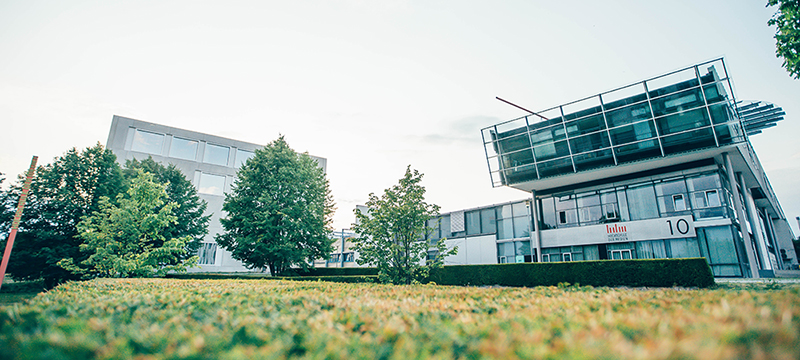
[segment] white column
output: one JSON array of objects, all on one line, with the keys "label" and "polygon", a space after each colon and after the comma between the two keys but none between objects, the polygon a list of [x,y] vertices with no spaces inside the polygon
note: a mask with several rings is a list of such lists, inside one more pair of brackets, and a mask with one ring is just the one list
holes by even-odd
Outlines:
[{"label": "white column", "polygon": [[745,223],[745,215],[742,206],[741,196],[738,187],[738,183],[734,174],[732,163],[728,153],[724,153],[722,154],[725,164],[726,172],[728,176],[728,181],[731,187],[731,191],[733,195],[734,206],[737,216],[744,244],[746,254],[750,267],[752,278],[759,278],[757,264],[752,249],[750,240]]},{"label": "white column", "polygon": [[536,262],[542,262],[542,257],[541,238],[539,222],[540,215],[539,214],[539,203],[536,197],[536,190],[531,191],[532,199],[531,204],[532,224],[534,231],[531,231],[531,238],[532,245],[535,245],[536,253]]},{"label": "white column", "polygon": [[756,248],[758,251],[759,258],[761,261],[761,267],[765,270],[772,270],[772,264],[763,234],[764,234],[761,224],[760,218],[751,193],[750,189],[743,189],[745,193],[744,196],[747,213],[748,213],[752,231],[754,236],[753,240],[757,244]]},{"label": "white column", "polygon": [[[747,217],[749,217],[749,212],[747,204],[747,200],[749,196],[749,190],[745,184],[743,175],[740,171],[735,174],[737,174],[739,190],[737,190],[737,195],[742,196],[746,205],[743,209],[740,202],[736,203],[742,208],[742,216],[740,219],[740,225],[743,236],[745,247],[750,265],[751,272],[754,278],[760,278],[759,271],[758,260],[755,253],[755,243],[751,237],[747,229],[746,222]],[[751,221],[751,228],[753,233],[757,234],[757,225]]]},{"label": "white column", "polygon": [[771,217],[766,209],[764,209],[765,216],[766,220],[765,220],[768,231],[768,235],[772,240],[773,245],[775,249],[777,262],[778,262],[778,267],[782,270],[786,268],[783,258],[781,255],[781,251],[780,245],[777,238],[776,239],[775,227],[774,223]]}]

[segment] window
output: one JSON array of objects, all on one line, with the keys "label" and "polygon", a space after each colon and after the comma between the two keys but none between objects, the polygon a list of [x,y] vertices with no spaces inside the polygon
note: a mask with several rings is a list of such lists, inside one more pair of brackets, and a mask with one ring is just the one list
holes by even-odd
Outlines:
[{"label": "window", "polygon": [[530,241],[512,241],[497,244],[498,256],[498,263],[511,263],[532,262],[532,256],[530,244]]},{"label": "window", "polygon": [[451,237],[451,229],[450,216],[444,216],[440,218],[440,233],[441,237],[447,238]]},{"label": "window", "polygon": [[676,211],[681,211],[686,210],[686,205],[684,197],[682,194],[677,194],[672,196],[673,203],[675,212]]},{"label": "window", "polygon": [[207,143],[205,149],[204,155],[203,162],[218,165],[227,166],[229,154],[229,147],[222,146],[210,144]]},{"label": "window", "polygon": [[705,192],[706,199],[709,207],[714,207],[721,206],[721,203],[719,195],[717,190],[709,190]]},{"label": "window", "polygon": [[198,264],[203,265],[213,265],[215,262],[215,258],[216,254],[217,244],[209,243],[203,243],[198,251],[199,261],[198,259]]},{"label": "window", "polygon": [[170,148],[169,155],[170,157],[183,159],[190,160],[195,160],[197,155],[198,141],[179,138],[177,137],[173,137]]},{"label": "window", "polygon": [[571,226],[578,225],[578,215],[576,207],[576,201],[573,195],[565,196],[555,197],[555,206],[557,214],[558,220],[559,225],[564,226]]},{"label": "window", "polygon": [[653,186],[651,185],[647,185],[639,187],[630,188],[626,191],[629,215],[631,221],[655,218],[659,217],[658,207]]},{"label": "window", "polygon": [[720,198],[717,190],[708,190],[704,191],[694,192],[694,201],[693,206],[698,208],[713,207],[717,207],[721,206]]},{"label": "window", "polygon": [[440,238],[439,230],[440,230],[439,222],[439,218],[435,218],[427,221],[426,224],[427,229],[428,233],[426,234],[428,239],[433,243]]},{"label": "window", "polygon": [[428,262],[435,261],[437,258],[439,254],[438,255],[438,251],[434,250],[430,250],[427,252],[426,261]]},{"label": "window", "polygon": [[487,209],[481,210],[481,232],[485,234],[494,233],[496,232],[496,219],[495,212],[494,208]]},{"label": "window", "polygon": [[542,230],[553,229],[557,227],[556,216],[554,200],[551,196],[547,198],[541,199],[541,208],[540,215],[541,217],[540,222],[540,226]]},{"label": "window", "polygon": [[142,152],[146,153],[159,155],[161,154],[165,135],[135,129],[135,131],[131,148],[132,151]]},{"label": "window", "polygon": [[616,260],[625,259],[632,259],[633,249],[634,247],[632,243],[614,243],[606,245],[608,259]]},{"label": "window", "polygon": [[611,253],[611,259],[615,260],[624,259],[631,259],[631,250],[629,249],[624,249],[622,250],[612,250]]},{"label": "window", "polygon": [[254,152],[243,150],[238,148],[236,152],[235,167],[238,168],[245,164],[247,160],[255,156]]},{"label": "window", "polygon": [[466,228],[467,235],[476,235],[481,233],[480,225],[480,212],[478,211],[465,212]]},{"label": "window", "polygon": [[674,239],[668,240],[671,258],[688,258],[699,257],[701,256],[699,247],[698,246],[697,238],[686,238],[682,239]]},{"label": "window", "polygon": [[199,182],[198,187],[198,192],[202,194],[215,195],[222,196],[225,183],[225,177],[223,176],[204,173],[201,173]]},{"label": "window", "polygon": [[344,262],[353,262],[354,260],[354,254],[353,252],[349,252],[344,254],[345,256]]},{"label": "window", "polygon": [[581,224],[589,224],[598,223],[603,216],[600,198],[599,194],[586,194],[578,195],[577,200],[577,205],[579,209],[580,220]]}]

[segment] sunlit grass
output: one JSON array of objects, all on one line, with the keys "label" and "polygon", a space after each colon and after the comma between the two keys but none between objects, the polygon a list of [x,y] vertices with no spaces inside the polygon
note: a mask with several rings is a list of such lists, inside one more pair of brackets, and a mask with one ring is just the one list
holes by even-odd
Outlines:
[{"label": "sunlit grass", "polygon": [[386,358],[397,359],[422,358],[599,358],[652,359],[690,358],[703,359],[759,358],[800,359],[800,286],[778,286],[773,288],[659,289],[627,289],[582,287],[500,288],[449,287],[428,285],[410,286],[257,280],[101,280],[65,284],[26,303],[0,308],[0,358],[127,358],[158,359],[181,358]]}]

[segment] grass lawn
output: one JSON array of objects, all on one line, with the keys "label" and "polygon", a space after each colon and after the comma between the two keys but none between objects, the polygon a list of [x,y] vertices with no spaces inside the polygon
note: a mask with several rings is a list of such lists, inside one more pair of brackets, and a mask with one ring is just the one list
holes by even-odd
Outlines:
[{"label": "grass lawn", "polygon": [[267,280],[240,280],[116,279],[64,284],[25,303],[0,307],[0,359],[91,359],[135,358],[140,359],[251,359],[255,358],[370,359],[458,358],[647,359],[800,359],[800,285],[748,287],[739,285],[700,290],[684,289],[629,289],[579,287],[497,288],[451,287],[429,285],[401,286]]}]

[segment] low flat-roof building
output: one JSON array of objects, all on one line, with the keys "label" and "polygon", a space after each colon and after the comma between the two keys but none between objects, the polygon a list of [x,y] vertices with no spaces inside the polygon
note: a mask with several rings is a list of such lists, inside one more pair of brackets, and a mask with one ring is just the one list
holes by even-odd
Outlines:
[{"label": "low flat-roof building", "polygon": [[[224,232],[219,220],[224,214],[222,207],[225,194],[229,192],[235,179],[238,168],[253,155],[255,150],[264,146],[255,144],[118,116],[114,115],[106,146],[117,156],[117,161],[122,165],[129,159],[143,160],[152,157],[156,162],[175,165],[197,189],[199,197],[207,203],[206,215],[212,214],[207,234],[204,239],[198,254],[200,267],[189,271],[218,272],[227,272],[250,271],[239,261],[232,258],[230,253],[218,247],[214,239],[215,234]],[[312,156],[325,171],[327,163],[327,159]]]},{"label": "low flat-roof building", "polygon": [[459,254],[446,258],[446,264],[466,264],[511,262],[706,257],[716,276],[751,277],[774,276],[776,270],[797,269],[797,258],[792,245],[793,233],[748,138],[782,119],[783,110],[770,104],[758,102],[742,103],[735,100],[723,59],[718,59],[481,129],[493,187],[508,186],[531,194],[528,200],[448,213],[440,217],[434,238],[447,237],[450,245],[459,246]]}]

